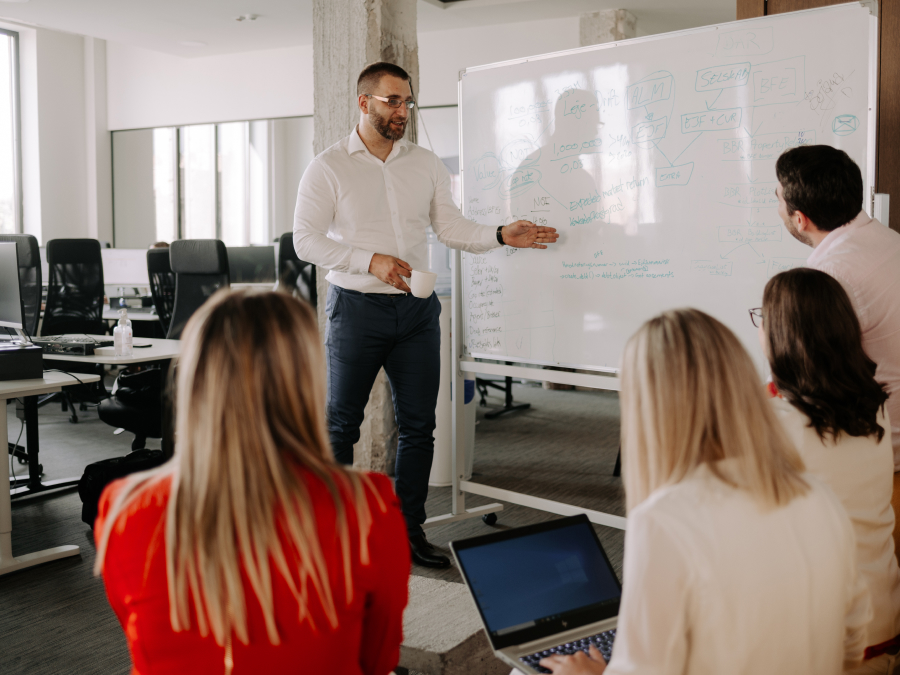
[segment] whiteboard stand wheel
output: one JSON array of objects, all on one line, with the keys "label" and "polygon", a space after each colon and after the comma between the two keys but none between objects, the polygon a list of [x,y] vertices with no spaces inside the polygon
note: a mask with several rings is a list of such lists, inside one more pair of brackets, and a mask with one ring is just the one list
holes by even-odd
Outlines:
[{"label": "whiteboard stand wheel", "polygon": [[482,519],[485,524],[489,526],[493,526],[496,525],[498,518],[496,513],[490,513],[482,516]]}]

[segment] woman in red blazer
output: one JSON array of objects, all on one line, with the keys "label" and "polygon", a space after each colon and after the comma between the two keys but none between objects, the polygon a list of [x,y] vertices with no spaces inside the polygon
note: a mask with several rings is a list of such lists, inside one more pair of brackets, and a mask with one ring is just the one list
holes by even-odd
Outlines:
[{"label": "woman in red blazer", "polygon": [[96,528],[98,547],[96,571],[104,576],[108,598],[126,633],[135,673],[317,673],[387,675],[398,663],[410,562],[405,526],[388,478],[341,467],[333,459],[325,426],[324,363],[312,308],[285,294],[222,292],[202,307],[187,324],[177,371],[177,444],[174,458],[159,469],[134,475],[112,484],[102,496]]}]

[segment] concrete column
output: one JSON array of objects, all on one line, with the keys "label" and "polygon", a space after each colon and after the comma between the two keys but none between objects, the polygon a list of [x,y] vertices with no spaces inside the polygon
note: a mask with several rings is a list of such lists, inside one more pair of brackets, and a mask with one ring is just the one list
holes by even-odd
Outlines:
[{"label": "concrete column", "polygon": [[[314,96],[314,153],[318,154],[354,130],[359,118],[356,85],[358,74],[366,64],[377,61],[388,61],[403,67],[411,76],[414,95],[418,92],[418,73],[416,0],[313,0]],[[371,393],[359,442],[355,447],[355,465],[371,470],[392,473],[397,445],[397,434],[390,388],[385,373],[381,370]],[[324,331],[325,321],[324,311],[328,285],[324,278],[327,271],[321,268],[317,271],[320,333]],[[408,125],[405,138],[416,143],[416,118],[412,116]]]},{"label": "concrete column", "polygon": [[579,21],[579,31],[580,47],[617,41],[636,37],[636,17],[626,9],[609,9],[581,15]]}]

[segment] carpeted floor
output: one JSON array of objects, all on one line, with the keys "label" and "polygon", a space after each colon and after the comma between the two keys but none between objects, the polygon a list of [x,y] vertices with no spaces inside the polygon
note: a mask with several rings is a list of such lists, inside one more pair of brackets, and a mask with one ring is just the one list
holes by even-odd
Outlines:
[{"label": "carpeted floor", "polygon": [[[13,503],[13,548],[16,555],[64,544],[81,545],[81,555],[0,577],[0,674],[128,674],[130,662],[123,634],[105,599],[102,581],[93,577],[94,547],[90,529],[80,521],[81,504],[75,491]],[[473,481],[624,516],[624,498],[620,480],[611,476],[619,439],[617,394],[606,392],[546,391],[534,383],[514,386],[516,400],[530,402],[533,408],[488,421],[479,408]],[[80,423],[71,425],[55,402],[40,410],[41,459],[47,480],[80,475],[86,463],[129,452],[131,435],[112,436],[112,428],[99,421],[93,410],[80,414]],[[430,529],[429,540],[448,553],[449,541],[492,531],[479,518]],[[507,506],[499,515],[498,527],[513,527],[546,520],[556,516],[517,506]],[[597,532],[614,566],[621,573],[624,532],[597,526]],[[450,509],[450,488],[431,488],[427,508],[429,516],[445,513]],[[412,569],[414,574],[461,583],[457,570]],[[10,440],[15,441],[21,427],[11,404],[7,409]],[[467,506],[490,503],[486,498],[467,497]],[[21,476],[27,469],[15,463],[14,467]],[[501,400],[491,397],[489,405],[500,406]]]}]

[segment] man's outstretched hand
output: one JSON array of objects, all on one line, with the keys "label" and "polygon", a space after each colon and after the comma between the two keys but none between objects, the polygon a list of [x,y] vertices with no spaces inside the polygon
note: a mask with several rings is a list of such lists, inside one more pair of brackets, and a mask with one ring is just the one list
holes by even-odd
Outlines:
[{"label": "man's outstretched hand", "polygon": [[402,260],[391,256],[377,253],[372,256],[369,268],[369,272],[385,283],[399,290],[411,294],[411,290],[403,279],[411,277],[412,268],[409,264]]},{"label": "man's outstretched hand", "polygon": [[527,248],[546,249],[548,244],[555,243],[559,236],[553,227],[538,226],[532,222],[524,220],[519,220],[503,227],[502,236],[505,244],[517,248]]}]

